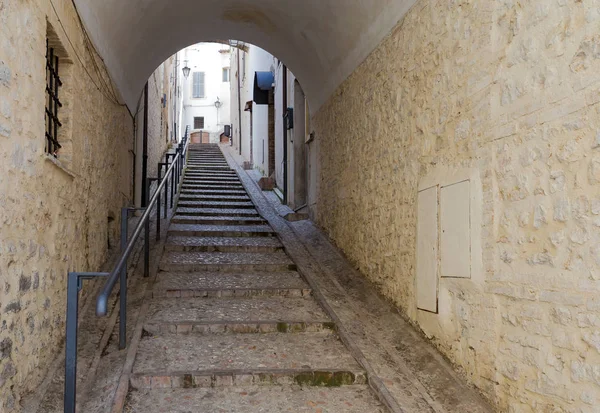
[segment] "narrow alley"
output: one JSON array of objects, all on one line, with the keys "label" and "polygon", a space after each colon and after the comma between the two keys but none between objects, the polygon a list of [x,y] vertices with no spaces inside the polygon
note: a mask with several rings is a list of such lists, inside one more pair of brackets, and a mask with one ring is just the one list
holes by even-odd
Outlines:
[{"label": "narrow alley", "polygon": [[217,146],[198,145],[191,150],[176,213],[171,222],[160,268],[143,320],[143,335],[135,356],[131,380],[131,389],[124,411],[139,412],[285,412],[315,411],[317,407],[329,412],[382,412],[383,408],[369,390],[364,371],[336,336],[335,325],[312,296],[310,288],[296,271],[296,266],[285,253],[283,246],[267,222],[258,214],[235,172],[228,165]]},{"label": "narrow alley", "polygon": [[0,413],[276,413],[600,413],[600,0],[124,0],[0,0]]}]

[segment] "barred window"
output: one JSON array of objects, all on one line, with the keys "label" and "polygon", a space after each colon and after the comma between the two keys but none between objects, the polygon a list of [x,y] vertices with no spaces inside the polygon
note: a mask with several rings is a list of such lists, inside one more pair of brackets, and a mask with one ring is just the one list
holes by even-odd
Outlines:
[{"label": "barred window", "polygon": [[193,75],[193,86],[192,97],[195,98],[205,98],[205,73],[203,72],[194,72]]},{"label": "barred window", "polygon": [[58,140],[59,129],[62,125],[59,119],[59,110],[62,106],[59,97],[59,93],[62,83],[59,74],[59,57],[56,53],[55,48],[50,46],[49,38],[47,39],[46,46],[46,93],[45,116],[46,130],[45,134],[46,140],[46,153],[56,157],[61,146]]},{"label": "barred window", "polygon": [[204,119],[204,117],[194,117],[194,129],[204,129],[205,124]]}]

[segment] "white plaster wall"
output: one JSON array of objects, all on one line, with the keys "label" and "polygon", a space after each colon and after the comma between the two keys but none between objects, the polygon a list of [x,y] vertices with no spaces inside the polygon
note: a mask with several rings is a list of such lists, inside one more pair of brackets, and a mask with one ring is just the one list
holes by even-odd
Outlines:
[{"label": "white plaster wall", "polygon": [[[229,82],[222,82],[222,68],[230,66],[229,53],[220,51],[229,50],[229,46],[217,43],[198,43],[179,52],[180,68],[184,67],[186,62],[191,71],[187,79],[182,76],[183,116],[183,127],[190,125],[190,131],[194,131],[194,117],[204,117],[205,123],[204,131],[210,132],[211,142],[217,142],[219,135],[224,131],[224,125],[230,123],[230,99]],[[205,98],[193,98],[192,92],[193,88],[193,72],[205,72]],[[218,98],[222,105],[217,111],[215,104]]]}]

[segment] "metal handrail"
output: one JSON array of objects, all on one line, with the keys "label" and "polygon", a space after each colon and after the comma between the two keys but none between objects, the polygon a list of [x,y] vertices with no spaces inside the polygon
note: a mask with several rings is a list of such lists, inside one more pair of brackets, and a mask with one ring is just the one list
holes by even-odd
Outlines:
[{"label": "metal handrail", "polygon": [[129,256],[133,250],[138,239],[146,223],[149,219],[152,211],[157,201],[161,191],[167,183],[171,174],[181,158],[182,154],[178,153],[158,187],[138,223],[125,249],[122,253],[119,260],[114,268],[110,273],[104,287],[97,299],[96,306],[96,316],[105,316],[108,311],[108,299],[112,292],[120,276],[122,270]]},{"label": "metal handrail", "polygon": [[[173,199],[178,190],[182,173],[185,166],[187,151],[189,143],[189,126],[187,126],[184,137],[177,147],[171,164],[167,155],[167,169],[152,198],[145,209],[123,208],[121,216],[121,254],[116,265],[110,273],[102,272],[89,273],[79,272],[69,272],[67,286],[67,305],[66,328],[64,413],[75,413],[76,405],[77,351],[78,300],[83,280],[98,277],[108,277],[96,301],[96,315],[105,316],[108,312],[108,300],[117,282],[120,281],[119,334],[119,348],[123,350],[126,346],[127,264],[127,260],[133,251],[143,228],[145,232],[144,259],[144,276],[149,276],[150,215],[156,204],[157,218],[157,228],[160,232],[160,194],[164,187],[166,198],[168,193],[167,187],[170,177],[171,185],[171,205],[173,205]],[[128,241],[128,227],[127,223],[129,211],[140,210],[144,211],[130,239]],[[161,164],[159,164],[159,175],[161,172]],[[165,204],[165,214],[167,209]]]}]

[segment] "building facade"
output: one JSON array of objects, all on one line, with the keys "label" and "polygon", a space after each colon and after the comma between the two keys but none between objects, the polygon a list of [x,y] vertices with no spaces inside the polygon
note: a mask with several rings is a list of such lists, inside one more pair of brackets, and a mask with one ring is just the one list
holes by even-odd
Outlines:
[{"label": "building facade", "polygon": [[183,76],[182,71],[177,71],[182,90],[182,107],[181,134],[189,124],[192,142],[216,143],[220,141],[221,135],[225,133],[225,126],[230,126],[230,51],[228,45],[219,43],[198,43],[184,49],[177,54],[177,58],[181,63],[182,67],[189,67],[189,77]]}]

